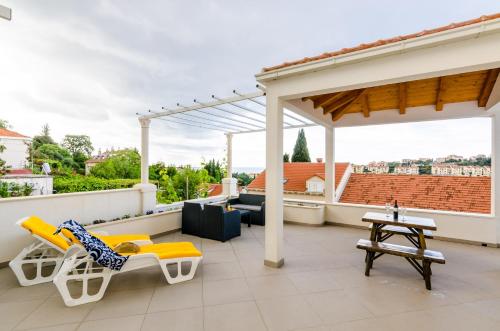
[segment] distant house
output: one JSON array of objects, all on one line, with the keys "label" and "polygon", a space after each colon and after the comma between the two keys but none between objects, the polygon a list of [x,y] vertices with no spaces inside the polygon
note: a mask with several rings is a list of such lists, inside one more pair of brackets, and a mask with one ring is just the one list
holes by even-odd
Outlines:
[{"label": "distant house", "polygon": [[96,165],[103,162],[109,157],[110,157],[114,150],[109,151],[107,150],[104,152],[99,151],[98,155],[93,156],[85,162],[85,175],[89,175],[92,168]]},{"label": "distant house", "polygon": [[394,169],[394,173],[397,174],[416,175],[420,174],[419,173],[419,166],[415,165],[410,165],[412,166],[396,166]]},{"label": "distant house", "polygon": [[385,162],[370,162],[367,166],[367,168],[368,172],[376,174],[384,174],[389,173],[389,165]]},{"label": "distant house", "polygon": [[7,129],[0,128],[0,144],[5,146],[6,148],[3,153],[0,153],[0,158],[6,162],[6,166],[12,169],[22,169],[26,167],[27,163],[27,159],[31,138],[27,136],[21,134]]},{"label": "distant house", "polygon": [[[325,163],[291,162],[293,163],[284,163],[283,182],[284,194],[286,198],[305,198],[315,200],[320,200],[324,198],[325,180]],[[347,182],[352,169],[349,163],[335,163],[335,170],[336,195],[340,196],[343,188]],[[248,185],[247,189],[248,193],[256,193],[265,194],[265,171],[263,171]]]}]

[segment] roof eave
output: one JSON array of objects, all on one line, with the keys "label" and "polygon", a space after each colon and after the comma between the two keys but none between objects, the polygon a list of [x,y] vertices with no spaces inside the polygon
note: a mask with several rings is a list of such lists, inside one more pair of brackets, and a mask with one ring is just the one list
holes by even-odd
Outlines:
[{"label": "roof eave", "polygon": [[422,48],[448,44],[454,42],[467,39],[476,38],[482,35],[500,31],[500,19],[491,20],[479,23],[410,39],[357,51],[319,60],[294,65],[269,71],[261,72],[255,75],[257,81],[261,83],[265,83],[272,80],[276,80],[293,76],[332,68],[337,66],[359,62],[399,53],[403,53]]}]

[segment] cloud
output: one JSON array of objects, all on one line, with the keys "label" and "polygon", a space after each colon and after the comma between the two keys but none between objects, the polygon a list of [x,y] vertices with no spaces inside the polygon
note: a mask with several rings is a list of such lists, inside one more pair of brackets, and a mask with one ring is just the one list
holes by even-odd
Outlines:
[{"label": "cloud", "polygon": [[[13,21],[0,21],[0,38],[2,45],[0,56],[0,117],[9,120],[17,130],[30,135],[36,134],[45,121],[49,123],[57,140],[61,140],[64,134],[83,132],[91,136],[96,148],[139,147],[140,131],[135,113],[174,107],[178,103],[190,105],[193,99],[208,101],[211,95],[228,96],[234,88],[245,93],[254,90],[254,76],[262,67],[379,39],[416,31],[499,11],[500,3],[489,1],[414,1],[396,2],[387,0],[355,2],[316,0],[304,2],[280,1],[131,1],[41,1],[3,0],[3,4],[13,8]],[[431,131],[428,126],[410,125],[401,130],[393,128],[360,128],[338,132],[338,157],[356,160],[372,157],[394,157],[412,150],[430,154],[442,151],[435,144],[415,143],[424,136],[431,141],[449,139],[450,135],[463,152],[486,149],[488,138],[481,135],[461,135],[443,126]],[[224,158],[225,138],[221,133],[154,120],[151,131],[151,159],[180,163],[198,163],[202,157]],[[235,138],[235,166],[263,166],[265,158],[265,135],[261,133]],[[323,154],[322,128],[306,129],[313,157]],[[378,145],[353,148],[354,144],[362,145],[364,135],[376,133]],[[297,131],[289,131],[285,137],[285,149],[291,151]],[[390,141],[392,130],[399,133],[401,140],[413,144],[404,146]],[[471,128],[484,132],[485,124],[478,124]],[[465,123],[452,124],[470,133]]]}]

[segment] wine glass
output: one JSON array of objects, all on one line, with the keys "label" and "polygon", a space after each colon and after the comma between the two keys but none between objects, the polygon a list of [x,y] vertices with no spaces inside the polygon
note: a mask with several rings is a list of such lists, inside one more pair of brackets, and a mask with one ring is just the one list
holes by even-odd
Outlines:
[{"label": "wine glass", "polygon": [[391,205],[390,203],[386,203],[385,205],[386,217],[389,217],[390,215]]},{"label": "wine glass", "polygon": [[405,207],[401,207],[400,210],[402,218],[402,220],[405,220],[405,216],[407,211],[407,208]]}]

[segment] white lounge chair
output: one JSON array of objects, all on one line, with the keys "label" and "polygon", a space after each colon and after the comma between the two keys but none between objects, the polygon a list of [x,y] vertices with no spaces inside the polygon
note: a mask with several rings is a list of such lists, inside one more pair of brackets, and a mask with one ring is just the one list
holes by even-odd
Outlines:
[{"label": "white lounge chair", "polygon": [[[139,251],[135,253],[119,254],[128,257],[127,261],[123,264],[120,270],[115,270],[99,265],[81,244],[75,244],[70,247],[63,264],[59,270],[53,281],[67,306],[74,306],[97,301],[102,298],[113,275],[157,265],[160,266],[168,283],[173,284],[184,281],[191,280],[194,276],[198,265],[202,258],[202,254],[191,242],[173,242],[139,246]],[[78,295],[74,296],[70,290],[70,285],[78,288]],[[182,266],[189,268],[187,273],[182,273]],[[62,233],[67,236],[69,231],[63,229]],[[173,270],[169,270],[168,266],[173,266]],[[97,287],[92,283],[97,283]]]},{"label": "white lounge chair", "polygon": [[[35,216],[31,216],[19,220],[16,224],[29,231],[36,240],[30,245],[22,250],[9,264],[10,267],[16,276],[21,286],[28,286],[52,281],[57,273],[65,258],[71,245],[71,240],[61,235],[53,235],[57,228],[50,224]],[[91,233],[112,247],[124,242],[132,242],[138,245],[150,245],[152,242],[149,235],[143,234],[106,235]],[[34,278],[29,278],[24,268],[34,267]]]}]

